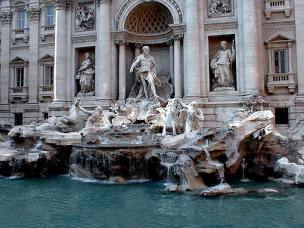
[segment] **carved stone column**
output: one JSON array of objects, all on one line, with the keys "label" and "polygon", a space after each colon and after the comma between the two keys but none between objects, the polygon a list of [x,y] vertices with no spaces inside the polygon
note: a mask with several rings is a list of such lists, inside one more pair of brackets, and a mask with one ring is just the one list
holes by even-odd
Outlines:
[{"label": "carved stone column", "polygon": [[112,45],[111,36],[111,12],[110,8],[111,2],[110,0],[101,0],[98,2],[97,17],[97,34],[96,57],[96,71],[95,84],[96,96],[98,100],[103,101],[111,101],[111,89],[112,67],[112,60],[111,55],[112,57],[111,49]]},{"label": "carved stone column", "polygon": [[124,101],[126,98],[126,58],[125,45],[125,41],[120,41],[118,42],[119,48],[119,99],[120,101]]},{"label": "carved stone column", "polygon": [[[2,68],[1,66],[0,89],[0,104],[3,105],[7,105],[9,102],[9,94],[10,82],[9,84],[10,75],[9,68],[10,64],[9,59],[10,61],[10,32],[11,28],[10,24],[11,22],[12,14],[10,11],[6,10],[5,11],[1,10],[0,14],[1,24],[1,62]],[[2,106],[1,109],[3,110]]]},{"label": "carved stone column", "polygon": [[66,84],[67,70],[67,53],[66,49],[67,43],[66,23],[67,23],[66,16],[66,8],[70,1],[59,0],[55,0],[56,11],[56,15],[55,38],[55,45],[54,78],[54,102],[57,103],[65,102],[65,90]]},{"label": "carved stone column", "polygon": [[170,63],[170,75],[173,86],[174,84],[174,46],[172,41],[171,41],[169,42],[168,43],[169,47]]},{"label": "carved stone column", "polygon": [[304,49],[304,45],[303,47],[304,41],[304,28],[303,24],[304,20],[304,13],[303,15],[304,7],[304,1],[302,0],[295,0],[295,7],[294,5],[295,13],[296,37],[296,41],[297,47],[296,45],[297,55],[297,70],[298,86],[298,93],[301,97],[301,100],[304,100]]},{"label": "carved stone column", "polygon": [[174,82],[174,87],[175,97],[178,98],[182,98],[182,81],[181,62],[181,40],[183,39],[184,35],[184,26],[182,25],[171,25],[172,31],[172,37],[174,46],[173,47],[173,56],[174,62],[173,62]]},{"label": "carved stone column", "polygon": [[245,88],[245,93],[251,93],[259,89],[259,63],[258,58],[259,60],[258,47],[259,49],[258,40],[258,33],[257,26],[258,28],[257,19],[257,11],[258,7],[256,1],[248,0],[243,0],[243,31],[244,45],[243,45],[245,53],[244,56],[244,66]]},{"label": "carved stone column", "polygon": [[177,98],[181,98],[182,96],[182,86],[181,80],[182,82],[181,67],[181,48],[180,39],[174,39],[174,85],[175,97]]},{"label": "carved stone column", "polygon": [[31,7],[28,9],[29,33],[30,38],[29,41],[29,49],[30,53],[29,66],[29,75],[28,80],[29,90],[29,104],[35,104],[39,101],[37,101],[38,90],[37,83],[39,80],[39,68],[38,64],[39,58],[39,26],[40,10],[39,6],[34,6],[36,7]]},{"label": "carved stone column", "polygon": [[198,0],[186,0],[185,3],[186,13],[185,11],[186,17],[186,22],[185,45],[185,60],[186,72],[184,80],[185,80],[185,98],[201,98],[201,82],[200,59],[200,44],[199,40],[200,40],[199,28],[198,5]]}]

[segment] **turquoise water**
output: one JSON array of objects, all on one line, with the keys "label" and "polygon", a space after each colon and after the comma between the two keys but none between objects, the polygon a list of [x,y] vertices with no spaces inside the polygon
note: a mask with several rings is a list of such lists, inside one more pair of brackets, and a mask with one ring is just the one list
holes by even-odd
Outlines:
[{"label": "turquoise water", "polygon": [[[224,197],[213,199],[206,199],[190,194],[171,194],[164,192],[164,184],[157,182],[153,183],[118,185],[91,183],[86,183],[71,179],[65,176],[61,176],[48,179],[30,179],[0,180],[0,227],[212,227],[216,226],[255,227],[304,227],[304,202],[304,189],[293,187],[285,188],[283,194],[263,196]],[[274,187],[275,184],[267,183],[265,184],[249,184],[250,187],[260,188],[265,187]]]}]

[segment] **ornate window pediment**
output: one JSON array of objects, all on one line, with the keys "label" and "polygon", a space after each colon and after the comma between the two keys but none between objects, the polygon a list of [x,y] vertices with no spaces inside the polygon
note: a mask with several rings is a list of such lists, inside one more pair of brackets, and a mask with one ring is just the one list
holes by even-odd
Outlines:
[{"label": "ornate window pediment", "polygon": [[276,36],[272,38],[267,41],[266,40],[266,44],[277,43],[285,43],[292,42],[294,41],[284,36],[279,34],[279,35]]},{"label": "ornate window pediment", "polygon": [[291,39],[279,34],[265,42],[268,50],[268,64],[267,85],[268,93],[272,94],[276,93],[280,93],[284,88],[288,90],[289,93],[293,93],[296,91],[296,87],[295,72],[293,71],[292,56],[292,47],[294,40]]},{"label": "ornate window pediment", "polygon": [[27,62],[27,61],[17,56],[17,57],[14,58],[10,63],[15,65],[18,64],[26,64]]},{"label": "ornate window pediment", "polygon": [[43,56],[40,60],[40,62],[49,62],[54,61],[54,59],[51,55],[47,54]]}]

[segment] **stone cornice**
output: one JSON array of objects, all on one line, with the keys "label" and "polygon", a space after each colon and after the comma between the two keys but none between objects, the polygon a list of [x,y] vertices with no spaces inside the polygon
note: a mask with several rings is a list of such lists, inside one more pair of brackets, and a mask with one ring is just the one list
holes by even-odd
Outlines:
[{"label": "stone cornice", "polygon": [[4,11],[0,11],[0,17],[2,24],[9,24],[11,22],[12,16],[12,12],[8,10]]}]

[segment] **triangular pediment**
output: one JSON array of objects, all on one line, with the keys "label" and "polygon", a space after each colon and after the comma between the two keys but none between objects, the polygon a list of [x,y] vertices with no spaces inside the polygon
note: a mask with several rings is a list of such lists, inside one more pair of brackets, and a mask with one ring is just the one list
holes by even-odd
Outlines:
[{"label": "triangular pediment", "polygon": [[10,63],[13,64],[22,64],[26,63],[26,60],[23,59],[17,56],[17,58],[16,56],[13,60],[12,59]]},{"label": "triangular pediment", "polygon": [[51,55],[47,54],[43,56],[40,60],[41,61],[54,61],[54,59]]},{"label": "triangular pediment", "polygon": [[279,35],[276,36],[272,38],[267,41],[266,42],[266,43],[281,42],[292,42],[293,40],[289,38],[279,34]]}]

